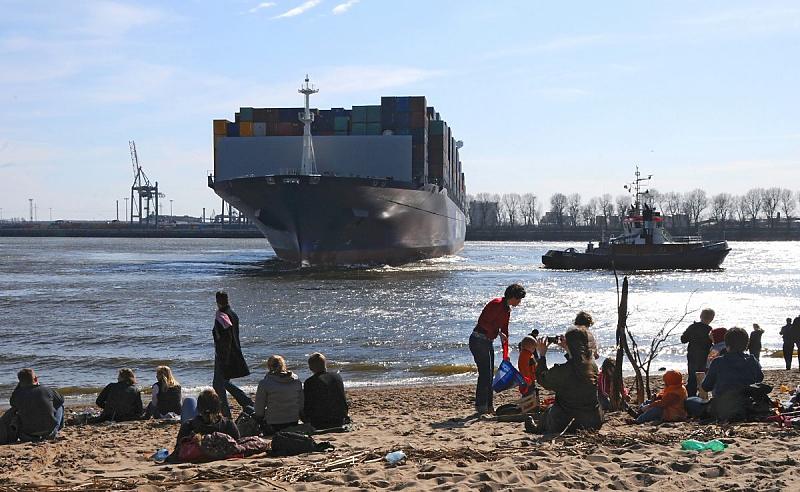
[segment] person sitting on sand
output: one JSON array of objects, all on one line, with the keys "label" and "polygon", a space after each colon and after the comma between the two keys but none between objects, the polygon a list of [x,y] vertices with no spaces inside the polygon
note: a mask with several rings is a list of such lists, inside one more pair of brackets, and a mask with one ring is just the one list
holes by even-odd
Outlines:
[{"label": "person sitting on sand", "polygon": [[96,403],[102,410],[101,415],[91,420],[92,423],[107,421],[113,421],[120,422],[140,419],[143,414],[143,406],[140,389],[136,386],[137,382],[133,369],[123,368],[118,371],[118,381],[107,385],[101,392],[97,398]]},{"label": "person sitting on sand", "polygon": [[265,434],[269,434],[297,425],[303,408],[304,402],[302,384],[296,375],[287,369],[284,357],[277,355],[272,355],[267,362],[268,371],[264,378],[259,382],[256,394],[255,411],[256,418],[265,424],[264,429]]},{"label": "person sitting on sand", "polygon": [[509,359],[508,340],[508,332],[511,308],[519,305],[526,294],[524,287],[519,284],[511,284],[505,290],[503,298],[495,298],[485,305],[469,339],[469,347],[478,370],[478,378],[475,393],[475,409],[477,414],[494,413],[493,400],[494,352],[493,341],[500,336],[504,360]]},{"label": "person sitting on sand", "polygon": [[311,355],[308,360],[308,365],[313,375],[304,381],[303,388],[304,401],[302,417],[303,421],[310,424],[316,429],[326,429],[337,428],[349,423],[348,410],[348,405],[342,379],[338,372],[327,372],[326,360],[323,354],[317,352]]},{"label": "person sitting on sand", "polygon": [[598,369],[594,361],[594,357],[589,345],[589,338],[586,328],[568,329],[563,338],[563,345],[569,354],[568,362],[548,368],[545,357],[549,345],[546,337],[537,339],[536,379],[541,386],[555,392],[555,401],[545,414],[540,424],[536,426],[538,431],[548,433],[560,433],[566,430],[586,429],[595,430],[602,426],[602,412],[599,406],[597,392]]},{"label": "person sitting on sand", "polygon": [[748,352],[752,355],[758,360],[760,360],[760,354],[762,346],[761,340],[764,330],[757,323],[753,323],[753,330],[750,334],[748,346]]},{"label": "person sitting on sand", "polygon": [[18,440],[24,442],[35,442],[45,440],[55,440],[59,431],[64,426],[64,398],[56,391],[40,384],[38,378],[33,369],[25,368],[17,372],[18,383],[11,395],[9,402],[11,408],[0,418],[0,444],[14,443]]},{"label": "person sitting on sand", "polygon": [[787,371],[791,369],[794,346],[795,345],[794,338],[792,331],[792,318],[786,318],[786,324],[779,330],[783,340],[783,354]]},{"label": "person sitting on sand", "polygon": [[[612,406],[611,399],[611,395],[613,391],[613,383],[614,373],[616,369],[616,360],[607,357],[603,362],[598,377],[598,400],[601,407],[604,411],[615,410]],[[622,390],[624,402],[629,400],[629,393],[627,388],[623,386]]]},{"label": "person sitting on sand", "polygon": [[594,325],[594,320],[590,313],[583,311],[578,312],[574,321],[574,326],[567,331],[580,328],[585,328],[586,331],[589,338],[589,346],[594,359],[598,359],[599,355],[596,340],[590,328]]},{"label": "person sitting on sand", "polygon": [[524,396],[535,390],[535,368],[536,366],[534,354],[536,350],[536,339],[540,333],[535,328],[531,333],[523,338],[518,345],[519,355],[517,368],[520,374],[526,382],[526,386],[519,386],[520,393]]},{"label": "person sitting on sand", "polygon": [[158,418],[167,418],[170,414],[179,415],[181,412],[181,405],[182,393],[180,385],[174,376],[169,366],[158,366],[156,372],[157,382],[152,385],[152,399],[147,408],[146,413],[146,417]]},{"label": "person sitting on sand", "polygon": [[746,396],[743,391],[749,386],[763,381],[764,377],[760,364],[752,355],[745,353],[749,338],[747,333],[744,329],[736,327],[728,330],[725,336],[727,352],[712,361],[702,385],[703,389],[712,392],[709,411],[718,421],[728,421],[741,420],[746,417]]},{"label": "person sitting on sand", "polygon": [[172,463],[179,462],[179,457],[181,442],[186,437],[190,437],[197,434],[202,436],[216,432],[220,432],[238,440],[240,436],[239,430],[233,421],[223,416],[222,412],[221,401],[219,397],[214,390],[209,388],[202,391],[196,401],[196,409],[197,415],[186,422],[182,423],[178,433],[174,450],[167,459],[167,462]]},{"label": "person sitting on sand", "polygon": [[637,424],[653,421],[662,421],[667,422],[680,421],[686,419],[687,415],[684,405],[688,396],[687,391],[683,383],[683,378],[681,373],[676,370],[667,370],[663,376],[664,387],[651,402],[642,408],[643,412],[636,420]]},{"label": "person sitting on sand", "polygon": [[697,372],[704,372],[706,368],[708,354],[712,344],[709,335],[711,331],[710,323],[712,322],[715,316],[714,309],[702,309],[700,316],[700,321],[694,322],[685,330],[680,339],[681,343],[688,343],[687,352],[687,383],[686,385],[689,396],[696,396],[697,392]]},{"label": "person sitting on sand", "polygon": [[712,345],[707,356],[706,367],[706,371],[710,366],[711,362],[718,357],[727,353],[727,350],[725,341],[725,337],[727,330],[725,327],[712,329],[709,335]]}]

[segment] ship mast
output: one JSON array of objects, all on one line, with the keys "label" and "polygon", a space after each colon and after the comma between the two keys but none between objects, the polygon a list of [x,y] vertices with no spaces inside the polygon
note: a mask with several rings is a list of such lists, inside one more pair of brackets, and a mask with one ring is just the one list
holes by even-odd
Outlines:
[{"label": "ship mast", "polygon": [[310,95],[320,92],[313,85],[309,85],[309,78],[306,74],[305,84],[297,91],[305,96],[305,105],[304,112],[299,113],[299,120],[304,124],[303,145],[301,167],[300,173],[303,175],[310,175],[317,174],[311,131],[311,124],[314,120],[314,116],[311,112],[309,103]]}]

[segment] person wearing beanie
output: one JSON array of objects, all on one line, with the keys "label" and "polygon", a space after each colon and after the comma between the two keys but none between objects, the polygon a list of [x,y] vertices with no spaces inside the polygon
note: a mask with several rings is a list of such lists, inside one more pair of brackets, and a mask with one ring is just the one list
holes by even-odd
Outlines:
[{"label": "person wearing beanie", "polygon": [[712,345],[707,358],[706,370],[710,366],[711,362],[718,357],[727,353],[727,350],[725,340],[725,336],[727,332],[727,328],[714,328],[709,334],[712,344]]},{"label": "person wearing beanie", "polygon": [[686,388],[683,384],[683,376],[678,370],[667,370],[663,376],[665,386],[656,396],[652,402],[643,408],[644,412],[636,419],[636,423],[639,424],[651,421],[659,421],[670,422],[684,420],[687,416],[684,403],[688,396]]}]

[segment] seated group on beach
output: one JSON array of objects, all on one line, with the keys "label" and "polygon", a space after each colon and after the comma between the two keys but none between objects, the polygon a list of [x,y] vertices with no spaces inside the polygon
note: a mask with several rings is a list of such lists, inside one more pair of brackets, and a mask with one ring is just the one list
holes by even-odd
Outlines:
[{"label": "seated group on beach", "polygon": [[[764,376],[759,362],[761,329],[755,324],[753,336],[740,327],[711,329],[715,311],[707,308],[701,312],[700,321],[692,324],[681,337],[682,343],[689,343],[687,380],[678,370],[668,370],[663,375],[664,387],[653,399],[636,408],[630,408],[627,390],[620,387],[619,404],[637,417],[631,422],[678,421],[692,416],[703,420],[738,421],[765,414],[770,387],[762,383]],[[594,321],[589,313],[582,311],[575,318],[574,325],[563,334],[555,337],[540,337],[536,329],[520,341],[518,370],[525,382],[520,389],[523,397],[536,393],[536,383],[556,394],[552,402],[539,419],[529,418],[526,422],[526,431],[553,434],[581,429],[596,430],[602,427],[605,411],[611,410],[615,361],[607,357],[599,371],[595,361],[599,358],[596,341],[590,329]],[[475,396],[476,414],[495,413],[492,403],[493,389],[494,355],[493,340],[500,337],[504,359],[509,360],[508,331],[511,308],[519,305],[525,295],[525,289],[517,283],[507,287],[503,297],[494,299],[485,306],[468,342],[479,373]],[[566,362],[548,367],[546,356],[549,346],[554,344],[563,348]],[[697,380],[705,394],[697,397]],[[796,321],[800,337],[800,316]]]}]

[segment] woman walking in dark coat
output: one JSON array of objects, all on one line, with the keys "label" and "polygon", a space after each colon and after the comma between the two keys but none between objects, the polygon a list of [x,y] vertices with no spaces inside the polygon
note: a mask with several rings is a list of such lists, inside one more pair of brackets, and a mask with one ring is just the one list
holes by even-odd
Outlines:
[{"label": "woman walking in dark coat", "polygon": [[748,348],[748,352],[752,355],[758,360],[760,360],[760,354],[762,347],[761,339],[764,331],[758,324],[754,323],[753,326],[753,330],[749,336]]},{"label": "woman walking in dark coat", "polygon": [[219,397],[223,415],[228,418],[232,417],[226,391],[230,393],[242,407],[245,412],[252,413],[253,409],[253,401],[238,387],[232,383],[231,379],[248,376],[250,372],[242,353],[239,337],[239,318],[229,305],[228,293],[219,290],[216,294],[217,309],[213,330],[215,349],[214,377],[212,386]]}]

